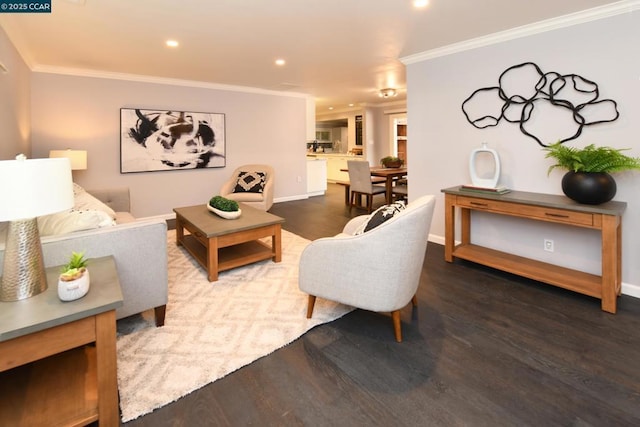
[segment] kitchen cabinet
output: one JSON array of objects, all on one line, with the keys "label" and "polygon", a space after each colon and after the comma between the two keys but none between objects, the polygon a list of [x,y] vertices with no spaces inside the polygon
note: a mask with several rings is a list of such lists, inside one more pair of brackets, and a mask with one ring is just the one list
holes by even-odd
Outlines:
[{"label": "kitchen cabinet", "polygon": [[307,157],[307,193],[309,196],[324,195],[327,188],[327,161],[325,158],[311,157]]},{"label": "kitchen cabinet", "polygon": [[366,161],[362,156],[355,156],[327,155],[327,179],[329,182],[344,181],[348,181],[349,179],[348,172],[341,171],[341,169],[347,169],[347,162],[350,160]]}]

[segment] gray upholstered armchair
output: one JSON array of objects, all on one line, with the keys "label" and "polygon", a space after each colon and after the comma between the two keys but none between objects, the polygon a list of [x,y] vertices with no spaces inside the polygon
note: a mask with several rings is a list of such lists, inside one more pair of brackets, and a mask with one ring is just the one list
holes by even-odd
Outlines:
[{"label": "gray upholstered armchair", "polygon": [[[222,186],[220,190],[220,195],[226,198],[240,202],[265,211],[272,207],[274,195],[274,171],[271,166],[258,164],[248,164],[236,168],[227,181]],[[258,192],[253,184],[258,182],[257,176],[253,175],[254,172],[265,174],[263,190]],[[244,179],[240,176],[243,172]],[[239,177],[241,181],[239,186]]]},{"label": "gray upholstered armchair", "polygon": [[422,196],[407,205],[406,209],[374,228],[361,234],[354,234],[364,221],[368,220],[369,216],[365,215],[354,218],[345,226],[343,232],[331,238],[321,238],[310,243],[301,254],[299,273],[299,286],[302,291],[309,294],[307,317],[311,318],[316,297],[327,299],[370,311],[391,312],[396,340],[402,342],[400,310],[410,302],[417,304],[415,296],[418,287],[427,245],[427,240],[435,204],[435,196]]}]

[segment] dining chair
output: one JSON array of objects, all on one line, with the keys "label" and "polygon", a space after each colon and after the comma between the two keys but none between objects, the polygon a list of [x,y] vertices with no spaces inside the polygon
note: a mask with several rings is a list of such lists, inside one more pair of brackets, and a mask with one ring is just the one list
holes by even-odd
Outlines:
[{"label": "dining chair", "polygon": [[385,195],[386,191],[385,186],[373,184],[371,180],[371,169],[368,161],[361,161],[347,160],[350,185],[350,194],[349,211],[354,206],[359,207],[363,207],[356,203],[356,202],[362,195],[366,197],[366,208],[368,213],[372,213],[373,201],[373,196],[377,194],[381,194]]},{"label": "dining chair", "polygon": [[405,178],[397,179],[392,188],[392,193],[394,200],[407,200],[408,196],[408,180]]}]

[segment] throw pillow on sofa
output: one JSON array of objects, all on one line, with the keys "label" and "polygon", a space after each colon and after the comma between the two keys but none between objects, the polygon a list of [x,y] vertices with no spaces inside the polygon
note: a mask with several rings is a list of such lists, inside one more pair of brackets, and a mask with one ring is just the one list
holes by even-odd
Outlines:
[{"label": "throw pillow on sofa", "polygon": [[255,172],[243,172],[245,171],[239,173],[236,185],[233,191],[235,193],[249,192],[254,193],[263,193],[266,180],[266,173],[254,171]]},{"label": "throw pillow on sofa", "polygon": [[388,205],[384,205],[379,208],[369,215],[368,219],[362,223],[354,233],[356,235],[369,231],[389,220],[403,211],[406,207],[404,201],[398,201]]}]

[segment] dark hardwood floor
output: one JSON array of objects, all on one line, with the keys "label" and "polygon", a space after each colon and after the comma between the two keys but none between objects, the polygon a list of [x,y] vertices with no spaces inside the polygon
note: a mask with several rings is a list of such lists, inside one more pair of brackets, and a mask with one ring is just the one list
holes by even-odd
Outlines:
[{"label": "dark hardwood floor", "polygon": [[[316,327],[291,344],[159,410],[126,424],[138,426],[391,426],[640,426],[640,300],[625,296],[620,297],[616,316],[601,311],[599,300],[465,262],[445,263],[441,245],[429,243],[418,295],[418,308],[406,307],[402,313],[404,342],[396,344],[389,315],[356,310],[334,322]],[[283,228],[310,239],[337,234],[352,215],[344,205],[342,187],[330,185],[327,196],[276,204],[270,211],[287,219]]]}]

